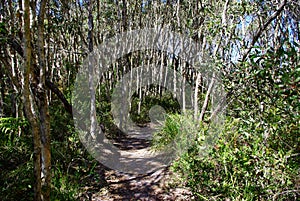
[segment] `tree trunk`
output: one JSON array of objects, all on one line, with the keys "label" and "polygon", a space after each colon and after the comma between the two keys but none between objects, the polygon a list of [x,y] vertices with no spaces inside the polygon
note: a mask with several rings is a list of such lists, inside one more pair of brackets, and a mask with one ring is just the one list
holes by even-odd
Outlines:
[{"label": "tree trunk", "polygon": [[46,1],[42,0],[40,4],[40,11],[38,15],[38,36],[37,41],[38,55],[38,59],[40,70],[40,77],[39,82],[40,80],[38,91],[38,96],[39,104],[38,104],[40,119],[40,123],[41,145],[42,145],[41,150],[41,162],[42,168],[41,166],[42,192],[42,200],[46,201],[50,200],[51,180],[51,158],[50,135],[50,120],[48,104],[48,100],[46,88],[46,71],[44,41],[44,21]]},{"label": "tree trunk", "polygon": [[94,27],[93,22],[93,17],[92,13],[93,9],[93,2],[94,1],[90,0],[88,6],[88,13],[89,11],[88,18],[88,36],[89,62],[88,68],[89,72],[89,87],[91,98],[91,103],[90,110],[91,108],[90,115],[91,124],[90,127],[90,133],[93,139],[96,139],[97,134],[96,133],[97,118],[96,117],[96,98],[94,82],[94,68],[93,59],[94,59],[92,54],[93,50],[93,31]]},{"label": "tree trunk", "polygon": [[201,122],[204,121],[205,111],[206,113],[209,102],[209,99],[212,92],[213,86],[214,88],[215,80],[215,73],[213,73],[212,78],[210,81],[210,83],[208,87],[208,90],[207,90],[204,102],[202,108],[199,118],[200,123]]},{"label": "tree trunk", "polygon": [[[0,71],[0,117],[1,119],[4,115],[4,92],[5,94],[4,89],[4,85],[5,87],[3,79],[3,75]],[[1,67],[0,69],[2,70]]]},{"label": "tree trunk", "polygon": [[201,75],[202,77],[201,73],[197,73],[196,83],[194,97],[194,120],[197,121],[198,119],[198,96],[199,84],[201,88],[201,86],[202,82],[201,84]]},{"label": "tree trunk", "polygon": [[34,110],[33,105],[33,98],[31,94],[29,82],[31,74],[31,60],[32,62],[31,54],[32,50],[31,45],[31,40],[30,17],[30,10],[29,6],[30,0],[25,0],[24,9],[25,7],[24,18],[24,24],[25,46],[24,50],[25,56],[24,54],[25,59],[24,70],[24,78],[23,95],[25,111],[26,116],[30,124],[34,142],[34,174],[35,178],[34,191],[34,201],[40,201],[42,196],[41,189],[41,173],[40,175],[41,165],[40,159],[41,155],[41,145],[38,121],[33,111]]}]

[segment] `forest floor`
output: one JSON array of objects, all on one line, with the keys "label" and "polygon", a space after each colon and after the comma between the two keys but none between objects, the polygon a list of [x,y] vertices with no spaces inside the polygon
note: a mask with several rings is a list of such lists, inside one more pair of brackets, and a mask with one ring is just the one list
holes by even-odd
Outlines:
[{"label": "forest floor", "polygon": [[[189,190],[182,187],[176,180],[176,175],[170,171],[169,172],[169,167],[163,166],[155,171],[148,172],[145,174],[136,174],[124,173],[104,167],[96,167],[106,183],[98,184],[92,181],[85,191],[88,192],[81,196],[81,200],[104,201],[120,200],[125,201],[138,200],[142,201],[171,200],[193,200],[192,194]],[[119,139],[114,142],[114,145],[121,150],[125,150],[130,152],[132,157],[140,157],[142,153],[147,152],[149,149],[151,136],[153,132],[153,126],[149,124],[137,130],[130,131],[130,135]],[[100,188],[96,188],[97,184]]]}]

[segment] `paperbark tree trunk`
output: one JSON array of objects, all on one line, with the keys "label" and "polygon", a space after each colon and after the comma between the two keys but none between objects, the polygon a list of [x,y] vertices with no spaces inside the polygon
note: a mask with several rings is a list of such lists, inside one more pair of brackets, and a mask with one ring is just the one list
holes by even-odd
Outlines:
[{"label": "paperbark tree trunk", "polygon": [[[26,0],[24,3],[25,12],[24,13],[24,33],[25,37],[24,60],[25,58],[23,80],[24,78],[23,94],[25,114],[31,126],[31,131],[33,136],[34,146],[34,174],[35,178],[34,191],[34,200],[50,201],[51,179],[51,157],[50,134],[50,121],[46,83],[46,65],[44,41],[44,21],[46,1],[42,0],[40,3],[39,8],[37,28],[37,44],[36,42],[37,51],[33,51],[31,36],[30,7],[30,1]],[[34,67],[33,60],[34,62],[33,52],[37,52],[38,65],[39,69],[39,74],[33,72]],[[33,95],[31,86],[31,81],[35,81],[32,85],[36,93]]]},{"label": "paperbark tree trunk", "polygon": [[24,75],[23,73],[24,79],[23,94],[25,113],[27,118],[30,124],[33,137],[34,145],[34,174],[35,178],[34,189],[34,201],[40,201],[42,196],[41,187],[41,163],[40,159],[41,155],[41,145],[39,125],[36,115],[34,113],[33,98],[31,94],[30,85],[31,70],[32,60],[31,34],[30,21],[30,9],[29,5],[30,1],[29,0],[25,0],[24,5],[24,29],[25,41],[24,56],[25,60],[24,67]]},{"label": "paperbark tree trunk", "polygon": [[94,70],[93,59],[94,59],[92,54],[93,50],[93,31],[94,27],[93,20],[93,1],[91,0],[89,0],[88,5],[88,36],[89,62],[88,68],[89,72],[89,87],[91,98],[91,103],[90,110],[91,108],[90,115],[91,124],[90,127],[90,133],[92,138],[95,139],[96,139],[97,134],[96,133],[97,126],[96,107],[96,95],[94,83]]},{"label": "paperbark tree trunk", "polygon": [[42,184],[41,182],[42,188],[42,200],[46,201],[50,200],[51,180],[51,158],[50,135],[50,120],[48,104],[48,100],[46,86],[46,64],[44,42],[44,22],[46,1],[42,0],[40,3],[40,10],[38,14],[38,31],[37,46],[38,50],[37,53],[40,72],[39,84],[38,89],[38,102],[40,126],[41,144],[41,176]]},{"label": "paperbark tree trunk", "polygon": [[212,90],[215,84],[215,74],[214,72],[210,81],[210,83],[208,87],[208,90],[207,90],[204,102],[202,108],[199,118],[200,123],[201,122],[204,121],[205,112],[206,112],[209,102],[209,99],[212,92]]}]

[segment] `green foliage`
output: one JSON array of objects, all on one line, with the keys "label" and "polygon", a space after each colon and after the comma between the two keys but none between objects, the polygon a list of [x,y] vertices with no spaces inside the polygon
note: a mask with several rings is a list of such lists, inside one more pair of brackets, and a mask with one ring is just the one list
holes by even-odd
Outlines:
[{"label": "green foliage", "polygon": [[182,117],[178,114],[173,114],[175,115],[167,115],[162,129],[158,132],[154,134],[152,141],[153,146],[152,147],[157,150],[163,149],[164,148],[169,145],[170,145],[175,138],[177,136],[180,134],[181,122]]},{"label": "green foliage", "polygon": [[299,100],[300,94],[299,88],[300,88],[299,80],[300,74],[300,58],[294,47],[287,42],[282,45],[282,47],[276,51],[271,48],[264,51],[256,50],[256,53],[253,53],[249,62],[243,65],[244,71],[248,71],[247,75],[241,75],[245,72],[240,72],[239,82],[244,85],[239,96],[238,103],[231,105],[236,109],[242,110],[237,117],[239,117],[245,120],[260,122],[259,126],[268,137],[270,144],[273,148],[278,150],[282,149],[286,151],[297,148],[298,147],[300,129],[300,104]]},{"label": "green foliage", "polygon": [[4,22],[0,22],[0,43],[4,43],[7,42],[7,36],[8,32],[5,26],[5,23]]},{"label": "green foliage", "polygon": [[276,197],[280,200],[293,200],[295,194],[291,193],[284,193],[291,189],[296,188],[297,176],[299,173],[299,165],[292,163],[293,157],[292,152],[277,151],[265,145],[265,139],[254,130],[241,120],[228,120],[226,127],[221,134],[220,139],[215,145],[208,155],[201,157],[202,150],[200,145],[196,144],[191,148],[177,161],[173,165],[173,170],[181,173],[184,182],[195,194],[199,199],[208,200],[223,200],[227,198],[231,200],[270,200]]},{"label": "green foliage", "polygon": [[32,188],[34,180],[33,177],[33,163],[32,158],[33,154],[32,152],[33,148],[31,136],[26,132],[26,129],[22,129],[19,136],[17,135],[20,128],[27,128],[27,123],[25,120],[13,118],[1,118],[1,127],[0,160],[0,194],[1,200],[32,200],[33,194],[33,190]]},{"label": "green foliage", "polygon": [[203,144],[205,137],[205,131],[208,129],[203,126],[198,125],[193,119],[193,116],[188,113],[184,115],[178,114],[173,114],[167,115],[162,127],[158,132],[154,133],[152,140],[152,150],[171,150],[176,151],[179,156],[186,151],[191,146],[196,143]]},{"label": "green foliage", "polygon": [[[61,104],[54,99],[50,105],[51,123],[51,147],[52,179],[51,200],[78,200],[85,186],[89,186],[91,182],[97,182],[92,185],[102,186],[106,184],[103,179],[95,170],[95,166],[100,164],[97,161],[93,160],[82,145],[77,134],[72,125],[72,119],[68,113],[64,111]],[[1,127],[0,160],[0,194],[1,200],[24,200],[29,201],[33,199],[33,187],[34,183],[33,168],[33,140],[28,129],[28,124],[26,120],[13,118],[2,118],[0,122]],[[21,131],[19,136],[19,130]]]},{"label": "green foliage", "polygon": [[79,138],[78,133],[75,132],[71,116],[67,112],[63,110],[62,106],[59,102],[53,101],[50,109],[51,115],[51,124],[52,136],[51,149],[52,179],[51,200],[64,200],[68,201],[79,200],[82,192],[85,187],[91,185],[91,182],[97,181],[94,185],[101,186],[105,185],[105,182],[101,176],[103,176],[94,171],[96,166],[100,164],[91,157],[83,146]]},{"label": "green foliage", "polygon": [[179,123],[184,117],[178,115],[167,119],[161,132],[155,135],[153,142],[159,148],[164,147],[178,135],[182,135],[182,138],[193,137],[194,142],[189,147],[172,166],[173,171],[179,172],[182,177],[182,183],[191,188],[196,197],[201,200],[296,200],[299,195],[300,151],[299,142],[300,124],[299,79],[300,75],[299,62],[299,55],[293,46],[286,42],[276,51],[271,48],[262,50],[257,47],[251,55],[250,60],[235,68],[230,76],[224,77],[224,83],[227,90],[236,94],[237,99],[233,99],[228,107],[227,118],[224,129],[217,130],[219,138],[212,149],[208,150],[208,154],[203,155],[203,141],[196,138],[204,135],[204,140],[212,134],[210,125],[206,127],[200,126],[199,135],[185,135],[181,130],[190,130],[193,134],[196,130],[189,123]]},{"label": "green foliage", "polygon": [[72,182],[71,179],[72,177],[76,177],[79,181],[80,177],[79,179],[78,175],[73,176],[67,173],[59,166],[55,166],[55,169],[53,169],[53,175],[52,182],[53,186],[51,194],[51,200],[58,200],[56,201],[62,200],[71,201],[76,200],[77,193],[79,190],[79,184]]},{"label": "green foliage", "polygon": [[6,145],[8,144],[12,145],[16,139],[18,132],[21,133],[21,131],[26,129],[28,125],[28,123],[25,119],[9,117],[5,117],[7,118],[0,118],[0,145]]},{"label": "green foliage", "polygon": [[52,178],[51,200],[63,200],[70,201],[77,200],[80,192],[80,189],[84,183],[78,183],[82,176],[86,174],[85,171],[87,168],[85,163],[80,163],[76,161],[86,160],[84,159],[86,158],[90,159],[83,146],[79,139],[78,135],[75,131],[72,125],[72,118],[67,112],[63,110],[62,106],[59,102],[53,101],[50,109],[52,137],[51,149]]},{"label": "green foliage", "polygon": [[164,108],[167,114],[169,114],[179,112],[180,108],[178,101],[174,98],[170,92],[165,92],[161,95],[157,94],[151,94],[143,97],[141,101],[141,110],[139,115],[138,113],[138,109],[139,99],[136,93],[134,96],[133,94],[130,115],[133,121],[137,123],[145,123],[150,122],[149,111],[153,106],[158,105],[159,105]]},{"label": "green foliage", "polygon": [[33,172],[33,167],[32,154],[24,147],[0,147],[0,194],[1,200],[12,200],[28,201],[32,200],[33,196],[33,186],[34,180],[32,172]]},{"label": "green foliage", "polygon": [[[150,122],[149,109],[156,105],[162,105],[168,114],[162,130],[154,135],[153,146],[154,150],[169,149],[179,151],[180,158],[173,165],[173,170],[181,173],[183,183],[190,187],[199,200],[278,200],[295,200],[299,197],[300,131],[300,85],[299,44],[290,41],[297,41],[299,35],[296,24],[299,8],[295,0],[287,4],[280,15],[274,18],[268,27],[263,26],[277,11],[277,2],[254,1],[249,4],[245,1],[211,1],[167,1],[154,2],[150,1],[123,3],[105,0],[94,2],[92,16],[86,8],[87,2],[80,1],[75,3],[52,1],[48,2],[45,23],[45,63],[47,67],[46,76],[57,85],[68,101],[72,99],[71,93],[78,69],[86,54],[85,48],[86,36],[93,32],[94,36],[94,45],[99,45],[115,34],[146,27],[166,26],[177,33],[193,38],[196,42],[202,44],[203,51],[219,59],[227,74],[222,81],[229,93],[231,103],[227,112],[228,119],[223,130],[214,129],[212,125],[195,123],[191,115],[180,115],[178,103],[170,93],[145,95],[141,101],[141,112],[138,113],[139,98],[135,93],[132,99],[131,118],[138,123]],[[66,113],[59,101],[50,89],[42,89],[49,94],[51,123],[52,185],[51,200],[78,200],[82,189],[92,181],[93,188],[98,184],[105,185],[97,170],[98,165],[84,149],[73,126],[72,116]],[[30,200],[33,196],[33,154],[32,137],[28,131],[28,123],[24,120],[16,118],[0,118],[0,200]],[[15,88],[22,85],[22,43],[23,39],[21,22],[24,15],[16,8],[23,7],[16,1],[2,1],[0,31],[1,57],[1,100],[2,113],[7,116],[16,116],[16,110],[20,114],[23,108],[21,97],[22,89]],[[110,80],[101,79],[100,90],[104,92],[97,96],[97,117],[110,133],[116,133],[111,112],[111,100],[112,89],[118,80],[133,67],[148,63],[164,65],[178,56],[167,54],[155,54],[146,51],[135,58],[135,52],[119,60],[112,66]],[[182,65],[188,57],[178,63],[177,70],[194,80],[192,65]],[[35,59],[39,51],[36,45],[36,23],[32,23],[32,55]],[[253,47],[248,60],[241,63],[235,62],[255,41],[257,46]],[[39,73],[33,70],[30,87],[35,95]],[[216,140],[216,144],[206,155],[202,152],[206,142]],[[88,29],[87,19],[90,15],[95,21],[94,29]],[[31,2],[32,9],[39,8],[38,4]],[[201,103],[205,94],[201,93],[198,98]],[[257,33],[257,40],[252,40],[253,34]],[[231,61],[236,63],[234,67],[230,66]],[[144,62],[146,57],[154,57]],[[219,135],[219,140],[214,138]]]},{"label": "green foliage", "polygon": [[97,95],[97,99],[96,97],[97,103],[96,101],[97,114],[97,118],[98,122],[101,122],[105,127],[106,128],[111,128],[113,125],[114,124],[113,119],[111,112],[110,93],[112,92],[107,88],[108,83],[106,83],[100,85],[98,90],[100,91],[100,95],[98,92]]}]

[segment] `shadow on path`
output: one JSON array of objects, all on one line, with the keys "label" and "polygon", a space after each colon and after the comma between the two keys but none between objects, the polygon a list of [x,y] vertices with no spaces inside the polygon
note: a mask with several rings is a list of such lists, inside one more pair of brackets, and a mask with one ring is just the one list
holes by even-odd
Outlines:
[{"label": "shadow on path", "polygon": [[[168,167],[163,167],[155,171],[141,175],[142,174],[137,175],[126,173],[122,173],[115,170],[111,170],[107,169],[98,171],[104,171],[104,174],[106,185],[100,189],[91,188],[87,190],[86,196],[82,196],[80,200],[106,201],[115,200],[125,201],[138,200],[153,201],[162,200],[192,200],[191,192],[183,188],[173,187],[171,188],[169,184],[172,173],[168,169]],[[151,138],[154,130],[152,124],[145,127],[142,127],[138,130],[134,130],[130,131],[129,135],[121,137],[118,139],[114,139],[113,143],[118,149],[126,151],[132,150],[132,154],[138,156],[138,150],[149,148],[151,142]],[[146,165],[145,163],[140,165]]]}]

